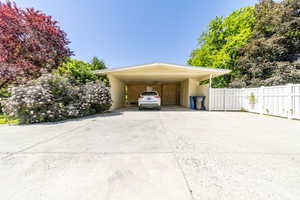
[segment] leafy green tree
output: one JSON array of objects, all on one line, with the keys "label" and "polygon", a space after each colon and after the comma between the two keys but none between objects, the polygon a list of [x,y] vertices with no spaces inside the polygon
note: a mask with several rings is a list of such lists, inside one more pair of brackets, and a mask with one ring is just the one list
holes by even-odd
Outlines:
[{"label": "leafy green tree", "polygon": [[108,80],[106,76],[102,75],[98,75],[93,73],[93,70],[105,69],[106,67],[103,61],[98,59],[99,58],[94,57],[90,63],[70,58],[65,62],[59,66],[58,71],[59,74],[69,76],[69,78],[76,82],[85,84],[85,83],[93,81],[99,80],[103,82],[107,85],[108,85]]},{"label": "leafy green tree", "polygon": [[[92,68],[92,70],[100,70],[105,69],[107,68],[104,61],[97,58],[98,57],[93,57],[91,62]],[[100,80],[108,86],[109,84],[109,80],[106,75],[96,75],[99,80]]]},{"label": "leafy green tree", "polygon": [[92,67],[93,65],[92,70],[99,70],[106,69],[106,66],[103,60],[98,59],[97,57],[93,57],[91,63]]},{"label": "leafy green tree", "polygon": [[252,5],[252,7],[246,7],[235,11],[225,18],[221,17],[217,17],[210,22],[208,26],[208,31],[203,33],[202,34],[198,41],[199,47],[192,51],[191,55],[187,62],[188,64],[196,66],[201,66],[217,68],[223,68],[232,70],[232,74],[216,78],[213,81],[213,87],[227,87],[233,78],[239,74],[236,64],[238,59],[238,50],[246,44],[250,37],[251,37],[256,20],[254,13],[255,13],[255,9]]},{"label": "leafy green tree", "polygon": [[241,49],[240,56],[237,67],[240,74],[231,84],[232,87],[253,87],[267,85],[280,85],[288,83],[300,83],[300,75],[299,71],[300,67],[300,0],[286,0],[279,2],[271,0],[261,0],[256,6],[255,13],[257,20],[251,39],[248,44]]}]

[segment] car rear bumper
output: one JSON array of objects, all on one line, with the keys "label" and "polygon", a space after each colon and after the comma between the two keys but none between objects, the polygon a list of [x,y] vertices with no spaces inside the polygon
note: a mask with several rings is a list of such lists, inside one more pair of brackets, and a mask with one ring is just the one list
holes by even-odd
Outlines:
[{"label": "car rear bumper", "polygon": [[160,104],[158,103],[139,103],[139,107],[148,108],[155,108],[160,107]]}]

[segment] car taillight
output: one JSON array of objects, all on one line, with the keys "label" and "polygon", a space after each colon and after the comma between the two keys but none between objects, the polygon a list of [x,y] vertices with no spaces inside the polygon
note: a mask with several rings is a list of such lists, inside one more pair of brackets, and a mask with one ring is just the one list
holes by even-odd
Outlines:
[{"label": "car taillight", "polygon": [[160,98],[160,96],[155,96],[155,98]]}]

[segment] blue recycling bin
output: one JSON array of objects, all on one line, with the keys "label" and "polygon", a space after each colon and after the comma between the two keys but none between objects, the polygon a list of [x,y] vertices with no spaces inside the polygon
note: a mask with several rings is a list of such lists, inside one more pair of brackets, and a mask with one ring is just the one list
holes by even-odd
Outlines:
[{"label": "blue recycling bin", "polygon": [[190,103],[189,101],[190,105],[191,110],[192,109],[196,109],[195,98],[195,96],[190,96]]}]

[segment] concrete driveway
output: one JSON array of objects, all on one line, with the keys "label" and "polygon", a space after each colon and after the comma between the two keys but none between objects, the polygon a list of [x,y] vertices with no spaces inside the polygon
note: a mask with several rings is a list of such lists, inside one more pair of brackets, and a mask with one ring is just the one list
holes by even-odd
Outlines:
[{"label": "concrete driveway", "polygon": [[23,126],[0,126],[0,199],[11,200],[59,200],[165,200],[244,200],[267,200],[300,199],[300,121],[295,121],[279,118],[239,112],[199,112],[181,108],[168,108],[161,111],[137,111],[133,109],[124,109],[117,112],[100,115],[78,120],[72,120],[62,123],[51,123]]}]

